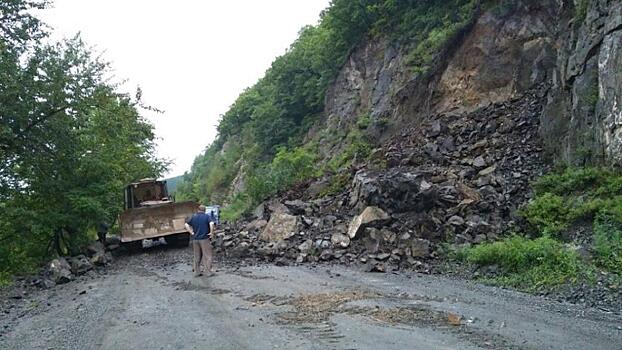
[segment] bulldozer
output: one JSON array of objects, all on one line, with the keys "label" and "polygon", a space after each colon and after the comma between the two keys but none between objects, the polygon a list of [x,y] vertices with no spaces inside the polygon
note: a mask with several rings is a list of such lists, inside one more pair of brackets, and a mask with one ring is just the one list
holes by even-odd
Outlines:
[{"label": "bulldozer", "polygon": [[131,251],[137,251],[142,249],[142,241],[147,239],[156,240],[163,238],[170,245],[180,247],[188,246],[190,239],[190,235],[186,230],[185,221],[197,211],[199,204],[191,201],[181,202],[175,202],[173,197],[169,196],[165,180],[143,179],[125,186],[124,195],[124,210],[119,216],[121,244]]}]

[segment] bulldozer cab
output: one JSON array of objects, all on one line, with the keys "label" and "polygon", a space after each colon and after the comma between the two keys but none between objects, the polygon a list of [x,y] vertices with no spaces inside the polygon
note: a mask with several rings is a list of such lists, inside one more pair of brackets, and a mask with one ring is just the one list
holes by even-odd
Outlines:
[{"label": "bulldozer cab", "polygon": [[120,215],[119,220],[121,228],[120,236],[123,243],[137,242],[137,247],[142,239],[157,239],[163,236],[167,242],[185,242],[186,246],[190,237],[185,228],[186,219],[192,216],[197,209],[199,204],[193,201],[175,202],[169,196],[165,180],[146,179],[133,183],[125,187],[124,196],[125,209]]},{"label": "bulldozer cab", "polygon": [[124,204],[125,202],[125,209],[129,209],[155,205],[170,202],[171,198],[169,197],[167,188],[166,181],[160,181],[153,179],[143,179],[141,181],[129,184],[125,189]]}]

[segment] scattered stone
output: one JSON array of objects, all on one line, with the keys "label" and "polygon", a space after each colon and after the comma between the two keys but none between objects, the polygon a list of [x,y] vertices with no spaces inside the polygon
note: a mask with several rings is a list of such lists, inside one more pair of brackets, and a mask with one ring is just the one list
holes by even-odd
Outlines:
[{"label": "scattered stone", "polygon": [[295,215],[301,215],[305,214],[306,210],[309,209],[310,205],[300,200],[295,200],[291,201],[285,201],[285,206]]},{"label": "scattered stone", "polygon": [[334,246],[343,248],[347,248],[350,244],[350,239],[347,235],[337,232],[331,236],[331,242]]},{"label": "scattered stone", "polygon": [[81,275],[92,269],[93,269],[93,265],[84,255],[80,255],[69,259],[68,262],[70,264],[72,273],[75,275]]},{"label": "scattered stone", "polygon": [[382,261],[387,260],[391,255],[392,254],[386,253],[381,253],[376,256],[376,259]]},{"label": "scattered stone", "polygon": [[71,267],[65,259],[61,257],[53,260],[49,263],[48,268],[50,273],[53,280],[56,284],[61,284],[69,282],[73,280],[73,276],[71,271]]},{"label": "scattered stone", "polygon": [[448,219],[447,223],[454,226],[460,226],[464,225],[465,221],[462,217],[455,215]]},{"label": "scattered stone", "polygon": [[259,219],[263,219],[264,218],[265,210],[265,204],[263,203],[261,203],[254,209],[252,214],[255,218]]},{"label": "scattered stone", "polygon": [[414,258],[424,258],[429,256],[430,254],[430,241],[423,239],[414,239],[411,243],[411,256]]},{"label": "scattered stone", "polygon": [[473,160],[473,166],[478,167],[476,168],[481,168],[486,167],[487,164],[483,156],[479,156]]},{"label": "scattered stone", "polygon": [[286,206],[282,203],[276,200],[275,200],[268,202],[267,208],[270,213],[271,216],[275,214],[291,214],[291,213],[287,206]]},{"label": "scattered stone", "polygon": [[112,255],[110,253],[106,253],[100,254],[102,253],[97,253],[90,258],[90,262],[94,265],[103,266],[113,261]]},{"label": "scattered stone", "polygon": [[479,174],[480,176],[484,176],[488,175],[492,173],[496,170],[496,165],[492,165],[492,166],[486,168],[480,171]]},{"label": "scattered stone", "polygon": [[452,313],[448,313],[447,318],[448,323],[453,326],[460,326],[461,324],[461,318],[459,315]]},{"label": "scattered stone", "polygon": [[[297,247],[300,252],[304,254],[309,252],[313,246],[313,243],[310,239],[306,240],[301,244]],[[321,246],[321,243],[320,244]]]}]

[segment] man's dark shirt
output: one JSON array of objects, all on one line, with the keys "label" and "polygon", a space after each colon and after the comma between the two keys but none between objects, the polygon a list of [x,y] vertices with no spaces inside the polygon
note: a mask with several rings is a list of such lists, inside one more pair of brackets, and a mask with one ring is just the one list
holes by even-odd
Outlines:
[{"label": "man's dark shirt", "polygon": [[193,235],[194,240],[203,240],[208,238],[210,231],[209,223],[214,221],[210,215],[203,212],[198,212],[193,215],[187,223],[192,227],[194,232],[194,237]]}]

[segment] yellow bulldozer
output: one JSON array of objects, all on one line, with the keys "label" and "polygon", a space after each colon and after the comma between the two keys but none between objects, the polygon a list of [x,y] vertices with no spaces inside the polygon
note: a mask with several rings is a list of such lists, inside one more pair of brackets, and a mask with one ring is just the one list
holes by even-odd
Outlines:
[{"label": "yellow bulldozer", "polygon": [[185,229],[185,221],[196,212],[199,204],[191,201],[183,202],[176,202],[169,195],[165,180],[144,179],[127,185],[124,192],[124,199],[125,207],[119,218],[120,226],[120,242],[131,251],[136,251],[142,249],[142,241],[146,239],[156,240],[162,238],[169,244],[175,246],[188,246],[191,235]]}]

